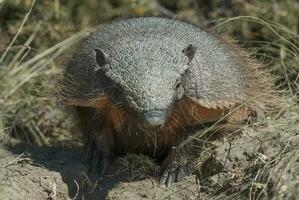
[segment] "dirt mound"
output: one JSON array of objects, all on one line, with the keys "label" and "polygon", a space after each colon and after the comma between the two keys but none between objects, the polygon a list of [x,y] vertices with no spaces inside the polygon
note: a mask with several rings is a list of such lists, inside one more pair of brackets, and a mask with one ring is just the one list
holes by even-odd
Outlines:
[{"label": "dirt mound", "polygon": [[296,107],[291,111],[284,114],[277,119],[269,119],[263,122],[257,123],[250,127],[246,126],[240,133],[220,137],[212,142],[208,149],[203,153],[198,162],[198,170],[195,176],[188,177],[180,183],[175,184],[169,188],[162,188],[157,183],[159,168],[154,161],[145,156],[131,154],[117,159],[111,164],[110,169],[103,182],[96,184],[90,180],[87,174],[88,165],[81,161],[78,150],[72,150],[52,148],[43,148],[26,145],[5,136],[1,143],[6,145],[0,146],[0,192],[0,199],[107,199],[120,199],[200,199],[299,199],[299,189],[299,147],[299,137],[298,133],[299,127],[298,108]]},{"label": "dirt mound", "polygon": [[[151,0],[133,1],[129,0],[51,1],[17,0],[13,1],[0,1],[0,21],[2,22],[0,32],[0,92],[0,200],[13,199],[28,199],[32,200],[49,199],[202,199],[288,199],[292,200],[299,199],[299,154],[298,149],[299,117],[298,96],[299,92],[298,75],[299,70],[298,66],[298,0],[280,1],[265,1],[253,0],[249,1],[231,0],[222,1],[160,0],[155,1]],[[70,44],[76,40],[78,32],[95,26],[111,18],[160,14],[193,22],[207,28],[211,28],[218,32],[222,32],[236,39],[271,71],[279,89],[286,89],[298,103],[288,102],[282,111],[264,120],[257,120],[237,133],[217,135],[216,139],[203,142],[202,154],[199,158],[196,176],[191,176],[169,188],[162,188],[156,184],[160,167],[152,160],[142,155],[127,155],[114,161],[110,166],[111,170],[102,183],[94,184],[87,175],[88,164],[80,160],[81,137],[77,135],[77,130],[72,130],[72,121],[70,116],[54,98],[56,76],[64,59],[69,56],[65,49],[71,50]],[[11,136],[35,145],[14,140]],[[268,99],[274,103],[277,99]]]}]

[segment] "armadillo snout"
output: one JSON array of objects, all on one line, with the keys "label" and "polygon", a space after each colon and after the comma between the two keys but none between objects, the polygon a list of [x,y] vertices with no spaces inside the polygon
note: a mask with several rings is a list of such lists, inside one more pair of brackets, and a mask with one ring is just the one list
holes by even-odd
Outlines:
[{"label": "armadillo snout", "polygon": [[158,128],[164,124],[166,120],[166,112],[161,110],[156,110],[154,111],[150,111],[143,113],[144,121],[145,124],[144,124],[146,128],[153,129]]}]

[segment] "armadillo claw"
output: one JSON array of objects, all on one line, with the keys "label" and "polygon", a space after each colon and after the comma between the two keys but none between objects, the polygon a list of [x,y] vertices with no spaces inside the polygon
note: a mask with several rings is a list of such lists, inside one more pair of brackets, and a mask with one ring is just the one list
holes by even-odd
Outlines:
[{"label": "armadillo claw", "polygon": [[190,176],[193,172],[192,164],[186,158],[188,157],[182,157],[178,155],[182,155],[180,153],[172,152],[167,156],[162,166],[163,168],[162,174],[159,181],[159,185],[163,186],[170,187],[173,183],[181,181],[185,176]]},{"label": "armadillo claw", "polygon": [[109,159],[105,157],[105,158],[102,159],[99,165],[99,179],[102,180],[106,171],[107,171],[108,166],[109,162]]},{"label": "armadillo claw", "polygon": [[96,148],[96,146],[92,140],[88,139],[85,143],[81,151],[80,155],[81,159],[85,162],[90,161],[91,158],[92,160],[93,153]]},{"label": "armadillo claw", "polygon": [[105,155],[99,154],[98,150],[96,150],[95,152],[94,150],[93,156],[91,160],[90,167],[90,177],[92,182],[100,181],[102,180],[107,169],[107,167],[109,163],[109,157],[108,157]]},{"label": "armadillo claw", "polygon": [[188,176],[192,174],[192,170],[189,169],[189,166],[185,165],[187,166],[181,166],[177,167],[174,171],[170,169],[165,169],[162,174],[159,181],[159,185],[162,186],[170,187],[172,184],[180,181],[186,176]]},{"label": "armadillo claw", "polygon": [[89,171],[90,182],[95,183],[102,180],[107,169],[107,167],[109,163],[110,157],[110,152],[106,150],[108,149],[103,149],[101,145],[97,144],[89,138],[86,145],[85,145],[83,150],[84,156],[82,157],[89,161],[89,168],[88,173]]}]

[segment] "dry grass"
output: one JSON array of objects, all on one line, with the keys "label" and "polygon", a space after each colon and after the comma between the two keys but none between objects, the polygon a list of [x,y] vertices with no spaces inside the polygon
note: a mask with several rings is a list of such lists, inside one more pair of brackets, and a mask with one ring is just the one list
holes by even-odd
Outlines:
[{"label": "dry grass", "polygon": [[0,78],[1,76],[0,88],[1,92],[0,97],[0,119],[1,129],[11,133],[14,136],[36,144],[40,146],[54,144],[56,140],[65,139],[63,133],[69,135],[70,123],[61,106],[57,101],[55,94],[55,88],[56,78],[59,71],[54,62],[73,42],[79,38],[82,33],[76,34],[44,50],[37,50],[32,47],[32,43],[37,37],[40,23],[37,23],[22,45],[14,45],[21,36],[25,26],[30,23],[29,15],[31,14],[35,1],[33,1],[22,21],[18,28],[17,32],[12,39],[1,55],[0,62],[2,66],[0,69]]},{"label": "dry grass", "polygon": [[[238,0],[231,0],[231,9],[228,5],[215,1],[194,3],[187,1],[160,1],[160,3],[150,1],[106,0],[99,3],[92,1],[85,2],[77,1],[65,2],[58,0],[51,2],[36,2],[32,0],[20,1],[1,1],[0,19],[4,22],[0,33],[1,51],[0,61],[1,65],[0,76],[2,80],[0,84],[1,94],[0,98],[1,106],[1,119],[0,128],[8,130],[39,145],[43,145],[51,143],[60,137],[60,127],[69,128],[67,120],[63,120],[66,116],[54,99],[56,74],[60,72],[56,65],[59,57],[75,37],[74,33],[113,17],[144,14],[168,14],[174,17],[187,18],[193,21],[206,20],[206,26],[211,27],[220,32],[224,32],[238,39],[239,43],[251,52],[273,72],[277,77],[276,83],[282,88],[286,88],[291,95],[298,94],[299,67],[298,48],[298,21],[299,15],[297,11],[298,2],[292,0],[282,1],[255,1],[251,3],[243,3]],[[55,140],[51,139],[52,135],[56,135]],[[99,12],[99,8],[107,12]],[[43,14],[46,8],[47,15]],[[189,16],[186,11],[193,14]]]},{"label": "dry grass", "polygon": [[[298,150],[294,144],[298,135],[298,105],[293,102],[298,102],[299,86],[299,39],[299,2],[295,0],[274,1],[266,0],[255,0],[249,1],[231,0],[231,6],[219,1],[187,1],[179,0],[173,1],[161,0],[159,5],[156,1],[145,0],[141,1],[122,0],[86,1],[64,1],[60,0],[50,1],[19,0],[11,1],[1,0],[0,5],[0,21],[2,22],[0,32],[0,133],[8,133],[41,146],[67,142],[75,139],[70,132],[72,124],[70,118],[56,99],[55,94],[55,85],[57,76],[62,70],[58,67],[61,57],[65,57],[66,51],[81,35],[79,31],[93,26],[110,18],[121,16],[131,16],[147,14],[161,14],[190,20],[194,22],[205,21],[204,25],[219,32],[227,34],[235,39],[269,69],[276,78],[277,88],[286,90],[288,98],[281,106],[281,110],[268,116],[268,118],[257,120],[247,131],[255,131],[259,133],[259,137],[264,136],[261,140],[268,145],[280,144],[279,151],[272,155],[264,155],[267,159],[251,171],[252,179],[247,186],[251,199],[260,199],[270,194],[278,196],[288,195],[285,191],[281,191],[286,180],[283,176],[287,176],[286,172],[295,170],[294,154],[298,154]],[[129,158],[125,160],[120,160],[122,166],[128,166],[128,170],[137,170],[137,175],[148,172],[153,167],[150,162],[137,162]],[[298,187],[298,180],[289,178],[291,187]],[[277,138],[274,143],[268,144],[270,134]],[[281,176],[278,180],[276,176]]]}]

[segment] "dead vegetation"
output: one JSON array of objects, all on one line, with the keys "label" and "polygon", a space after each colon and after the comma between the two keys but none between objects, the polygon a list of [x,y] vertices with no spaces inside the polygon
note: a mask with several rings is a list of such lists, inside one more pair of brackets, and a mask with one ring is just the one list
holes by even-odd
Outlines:
[{"label": "dead vegetation", "polygon": [[[152,15],[164,15],[188,20],[232,37],[242,46],[251,53],[270,70],[276,81],[277,90],[283,90],[283,99],[277,112],[267,114],[266,118],[256,119],[236,133],[221,138],[212,142],[207,142],[199,160],[196,186],[190,180],[173,190],[162,190],[148,179],[141,181],[159,170],[150,159],[140,156],[130,155],[115,162],[121,167],[115,177],[125,172],[129,172],[123,180],[136,182],[121,183],[116,187],[109,188],[108,199],[141,197],[153,199],[157,192],[166,199],[189,199],[193,198],[208,199],[299,199],[298,149],[299,111],[298,101],[299,81],[299,46],[298,41],[299,33],[299,3],[295,0],[276,1],[264,0],[241,1],[237,0],[221,1],[191,0],[185,1],[179,0],[141,1],[137,0],[69,1],[58,0],[52,1],[19,0],[11,1],[0,0],[0,143],[5,143],[1,136],[8,135],[38,146],[57,146],[65,148],[67,155],[69,146],[79,147],[81,140],[72,127],[72,122],[70,117],[57,100],[55,94],[55,84],[61,69],[62,58],[68,57],[67,51],[76,40],[81,37],[83,31],[109,19],[121,16]],[[41,168],[31,163],[32,155],[25,156],[20,152],[15,152],[11,154],[6,152],[0,155],[1,164],[7,165],[11,173],[0,176],[0,188],[11,176],[15,183],[21,177],[19,173],[28,173],[28,169],[20,167],[20,157],[32,171]],[[62,196],[51,197],[52,193],[41,193],[43,198],[66,199],[64,195],[75,196],[82,195],[84,186],[74,174],[83,168],[76,167],[73,174],[68,174],[70,181],[62,181],[55,175],[55,184],[65,188],[67,183],[68,190],[63,189]],[[0,190],[0,194],[14,194],[14,191]],[[49,165],[55,165],[56,160],[49,160]],[[17,167],[12,170],[10,162]],[[78,184],[81,192],[77,193],[77,186]],[[53,191],[53,183],[48,189]],[[73,180],[78,180],[75,186]],[[213,171],[206,171],[209,167]],[[48,150],[40,149],[46,153]]]}]

